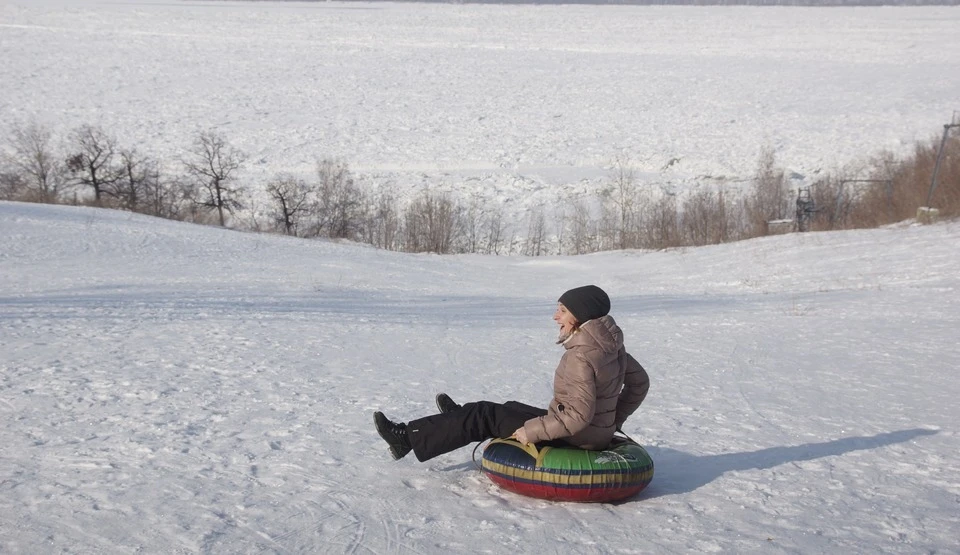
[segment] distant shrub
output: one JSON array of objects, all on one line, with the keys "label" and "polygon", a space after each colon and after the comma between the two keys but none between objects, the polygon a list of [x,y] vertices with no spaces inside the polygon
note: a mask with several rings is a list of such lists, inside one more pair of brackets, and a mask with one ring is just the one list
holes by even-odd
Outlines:
[{"label": "distant shrub", "polygon": [[4,167],[4,195],[10,195],[9,199],[45,203],[58,203],[68,183],[66,167],[61,153],[55,148],[53,133],[45,126],[34,122],[23,126],[15,127],[7,140],[7,150],[0,161]]},{"label": "distant shrub", "polygon": [[440,254],[447,254],[453,252],[454,246],[462,231],[461,207],[446,195],[424,191],[406,209],[403,216],[403,250],[410,252],[430,252]]}]

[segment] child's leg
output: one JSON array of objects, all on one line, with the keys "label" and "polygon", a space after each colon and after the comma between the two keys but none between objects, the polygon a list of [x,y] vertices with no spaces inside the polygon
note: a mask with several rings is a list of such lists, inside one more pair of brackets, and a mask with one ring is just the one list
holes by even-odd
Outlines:
[{"label": "child's leg", "polygon": [[410,441],[417,459],[422,462],[472,443],[495,437],[507,438],[529,419],[546,414],[545,410],[513,402],[502,404],[485,401],[464,404],[460,409],[411,421],[407,425]]}]

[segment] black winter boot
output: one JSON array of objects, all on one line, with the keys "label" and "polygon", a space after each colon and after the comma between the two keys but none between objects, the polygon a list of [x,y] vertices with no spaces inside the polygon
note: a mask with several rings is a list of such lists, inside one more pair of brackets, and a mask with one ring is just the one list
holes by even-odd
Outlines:
[{"label": "black winter boot", "polygon": [[443,393],[436,394],[436,403],[438,410],[442,413],[447,413],[461,408],[461,406],[452,400],[447,394]]},{"label": "black winter boot", "polygon": [[409,453],[412,449],[407,431],[407,426],[403,423],[395,423],[386,418],[382,412],[378,411],[374,413],[374,420],[375,426],[380,436],[388,443],[390,452],[394,460],[399,460]]}]

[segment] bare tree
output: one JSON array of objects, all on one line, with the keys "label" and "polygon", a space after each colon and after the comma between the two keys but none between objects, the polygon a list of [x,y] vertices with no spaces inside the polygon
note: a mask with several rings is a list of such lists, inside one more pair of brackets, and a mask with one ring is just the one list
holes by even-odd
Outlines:
[{"label": "bare tree", "polygon": [[464,243],[463,248],[466,252],[472,253],[476,253],[480,252],[480,244],[483,231],[485,215],[481,199],[478,194],[473,194],[470,199],[463,216]]},{"label": "bare tree", "polygon": [[406,250],[410,252],[432,252],[440,254],[450,253],[456,238],[460,234],[462,225],[459,206],[446,196],[425,191],[406,209],[404,220],[404,241]]},{"label": "bare tree", "polygon": [[62,189],[66,183],[66,169],[52,145],[52,133],[45,127],[35,122],[25,126],[14,128],[9,143],[11,153],[4,156],[7,173],[17,177],[8,179],[11,185],[18,184],[25,192],[17,198],[45,203],[56,202],[59,198]]},{"label": "bare tree", "polygon": [[379,248],[394,250],[399,249],[400,225],[400,220],[396,197],[390,189],[381,189],[374,197],[369,221],[365,228],[368,235],[368,242]]},{"label": "bare tree", "polygon": [[462,223],[459,206],[447,196],[434,196],[432,201],[424,205],[427,209],[425,213],[428,231],[428,248],[430,252],[441,253],[451,253],[454,244],[462,229]]},{"label": "bare tree", "polygon": [[319,182],[317,187],[318,201],[316,209],[317,220],[313,233],[333,238],[355,238],[359,233],[363,218],[364,196],[355,183],[353,176],[345,162],[331,159],[323,159],[318,162],[317,173]]},{"label": "bare tree", "polygon": [[491,211],[487,219],[487,242],[485,252],[489,254],[499,255],[503,244],[503,239],[506,229],[504,221],[504,211],[502,205]]},{"label": "bare tree", "polygon": [[160,178],[159,163],[140,153],[134,148],[119,151],[118,178],[111,188],[111,194],[119,200],[121,207],[134,211],[150,212],[149,205],[152,194],[160,185]]},{"label": "bare tree", "polygon": [[156,169],[156,177],[149,180],[143,209],[145,213],[164,218],[179,220],[185,219],[186,204],[192,203],[191,194],[192,186],[185,182],[180,178],[166,179],[162,177],[162,172],[158,163]]},{"label": "bare tree", "polygon": [[654,248],[668,248],[681,245],[680,237],[676,196],[666,192],[660,199],[651,206],[650,215],[646,220],[644,226],[647,246]]},{"label": "bare tree", "polygon": [[[607,226],[614,243],[620,249],[634,248],[639,246],[637,231],[640,225],[640,214],[638,193],[636,183],[636,175],[628,159],[622,156],[616,156],[612,176],[613,191],[610,198],[614,204],[616,211],[615,216],[616,222],[609,221]],[[611,223],[615,229],[610,229]]]},{"label": "bare tree", "polygon": [[685,243],[693,245],[702,245],[718,243],[722,241],[725,212],[722,206],[722,196],[715,195],[712,191],[701,189],[689,196],[684,202],[679,224],[683,227]]},{"label": "bare tree", "polygon": [[725,214],[724,220],[726,223],[724,241],[738,241],[752,237],[752,232],[747,204],[747,201],[742,194],[724,192],[724,200],[722,204]]},{"label": "bare tree", "polygon": [[718,219],[717,242],[722,243],[728,241],[730,237],[731,221],[730,222],[731,210],[727,203],[727,197],[726,192],[722,186],[718,191],[717,199]]},{"label": "bare tree", "polygon": [[566,208],[562,206],[554,207],[554,219],[556,243],[556,255],[561,255],[563,254],[566,237],[566,233],[568,226],[568,218],[566,212]]},{"label": "bare tree", "polygon": [[314,188],[301,179],[288,174],[280,174],[270,181],[266,187],[266,191],[273,202],[271,214],[278,228],[288,235],[298,236],[302,219],[310,213],[312,207]]},{"label": "bare tree", "polygon": [[70,135],[71,147],[74,153],[67,158],[67,166],[80,186],[90,187],[93,191],[95,203],[101,204],[104,194],[113,196],[114,191],[111,187],[122,178],[122,173],[115,163],[115,157],[117,149],[117,140],[100,128],[84,124]]},{"label": "bare tree", "polygon": [[747,204],[751,222],[755,236],[765,233],[767,222],[784,218],[790,209],[790,198],[783,169],[777,166],[774,149],[765,148],[761,153],[758,165],[758,169],[754,179],[754,188]]},{"label": "bare tree", "polygon": [[198,205],[217,212],[220,226],[225,226],[225,213],[232,214],[243,206],[240,200],[242,191],[233,185],[234,174],[243,164],[245,157],[241,152],[231,147],[221,135],[214,131],[204,131],[199,134],[194,143],[189,157],[182,161],[188,173],[196,182],[196,195],[194,200]]},{"label": "bare tree", "polygon": [[527,256],[540,256],[546,254],[545,240],[546,230],[544,211],[542,206],[538,206],[529,212],[527,235],[523,252]]},{"label": "bare tree", "polygon": [[591,222],[589,206],[583,199],[577,199],[570,202],[570,210],[571,214],[569,220],[571,228],[570,233],[570,240],[573,254],[584,254],[590,251],[590,234]]},{"label": "bare tree", "polygon": [[599,217],[596,222],[595,245],[594,250],[599,251],[610,250],[618,247],[619,243],[619,234],[618,211],[615,203],[611,201],[610,191],[606,191],[601,201],[599,208]]}]

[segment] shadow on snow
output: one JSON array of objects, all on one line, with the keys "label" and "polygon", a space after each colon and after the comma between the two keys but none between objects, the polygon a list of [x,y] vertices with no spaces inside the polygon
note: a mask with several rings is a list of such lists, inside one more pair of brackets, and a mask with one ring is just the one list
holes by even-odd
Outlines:
[{"label": "shadow on snow", "polygon": [[866,437],[851,437],[816,443],[762,449],[758,451],[712,455],[695,455],[668,448],[646,447],[655,463],[655,476],[649,487],[639,497],[645,499],[691,492],[710,483],[729,471],[763,470],[787,463],[805,461],[832,456],[838,456],[854,451],[871,449],[909,441],[922,436],[937,434],[938,430],[916,428],[879,434]]}]

